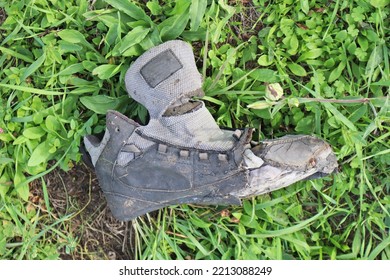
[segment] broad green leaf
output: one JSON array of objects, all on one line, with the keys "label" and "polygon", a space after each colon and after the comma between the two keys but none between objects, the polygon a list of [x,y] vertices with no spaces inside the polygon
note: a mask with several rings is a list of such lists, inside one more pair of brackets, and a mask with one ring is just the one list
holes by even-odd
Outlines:
[{"label": "broad green leaf", "polygon": [[310,134],[312,132],[313,128],[314,121],[313,116],[309,116],[302,118],[297,124],[295,128],[296,131],[299,132],[306,133]]},{"label": "broad green leaf", "polygon": [[258,61],[257,61],[259,65],[264,66],[268,66],[272,64],[273,62],[273,60],[270,60],[268,55],[263,55],[259,57]]},{"label": "broad green leaf", "polygon": [[202,228],[209,228],[211,225],[211,223],[208,223],[204,221],[197,217],[198,216],[192,215],[194,216],[191,216],[190,220],[192,224],[193,224],[197,227]]},{"label": "broad green leaf", "polygon": [[134,46],[133,46],[129,48],[125,51],[123,52],[122,56],[125,57],[133,57],[133,56],[137,57],[141,55],[144,51],[143,52],[140,46],[141,45],[136,45]]},{"label": "broad green leaf", "polygon": [[333,68],[333,67],[335,64],[335,60],[332,58],[330,58],[324,62],[324,66],[329,69],[329,68]]},{"label": "broad green leaf", "polygon": [[121,65],[117,65],[107,64],[105,65],[101,65],[95,68],[92,72],[93,75],[97,75],[100,79],[106,79],[110,78],[116,74],[120,71]]},{"label": "broad green leaf", "polygon": [[258,220],[248,215],[243,215],[240,220],[240,224],[241,222],[245,227],[254,229],[258,229],[260,226]]},{"label": "broad green leaf", "polygon": [[289,53],[293,53],[295,54],[299,46],[299,42],[297,36],[294,34],[293,34],[290,39],[290,44],[289,42],[291,50],[289,50]]},{"label": "broad green leaf", "polygon": [[272,82],[276,82],[278,79],[277,74],[275,71],[268,69],[257,69],[253,71],[252,71],[249,76],[254,79],[258,81],[272,83]]},{"label": "broad green leaf", "polygon": [[28,141],[28,138],[24,137],[26,136],[21,135],[19,136],[13,141],[13,145],[19,145],[24,143]]},{"label": "broad green leaf", "polygon": [[[6,253],[7,249],[7,238],[3,238],[3,235],[0,235],[0,256],[2,256]],[[4,199],[5,195],[5,192],[3,195],[1,183],[0,185],[0,193]]]},{"label": "broad green leaf", "polygon": [[346,65],[345,62],[342,61],[338,66],[338,67],[333,70],[330,75],[328,79],[328,82],[331,83],[340,77],[340,76]]},{"label": "broad green leaf", "polygon": [[370,29],[368,29],[361,32],[364,34],[363,32],[365,32],[365,35],[368,40],[373,43],[376,43],[380,41],[380,39],[377,33],[374,33],[376,32]]},{"label": "broad green leaf", "polygon": [[28,77],[38,70],[41,65],[43,64],[46,58],[46,56],[44,52],[41,56],[28,67],[23,74],[20,79],[23,81]]},{"label": "broad green leaf", "polygon": [[66,29],[63,30],[57,33],[60,38],[65,41],[71,43],[76,44],[80,43],[83,44],[87,43],[85,38],[83,34],[76,30]]},{"label": "broad green leaf", "polygon": [[97,64],[96,63],[91,61],[86,60],[82,62],[82,64],[85,70],[86,69],[88,71],[92,72],[94,68],[95,69],[97,66]]},{"label": "broad green leaf", "polygon": [[257,110],[261,110],[266,109],[272,106],[274,104],[268,101],[257,101],[257,102],[247,105],[247,108],[249,108]]},{"label": "broad green leaf", "polygon": [[305,61],[308,60],[317,58],[321,56],[322,54],[322,49],[318,48],[307,51],[308,52],[303,53],[298,59],[297,62]]},{"label": "broad green leaf", "polygon": [[119,31],[118,32],[119,24],[115,24],[111,26],[106,34],[105,39],[105,40],[109,46],[113,45],[121,39],[121,35]]},{"label": "broad green leaf", "polygon": [[375,47],[371,53],[371,54],[367,63],[365,71],[365,75],[368,75],[374,71],[376,67],[378,67],[379,64],[382,63],[383,59],[383,51],[382,45],[379,45]]},{"label": "broad green leaf", "polygon": [[45,130],[43,129],[39,126],[35,127],[32,127],[28,128],[23,131],[23,136],[24,136],[29,139],[38,139],[42,137],[42,136],[46,134]]},{"label": "broad green leaf", "polygon": [[226,3],[229,1],[222,0],[218,0],[218,5],[224,9],[230,16],[233,16],[234,15],[236,11],[236,7],[231,6]]},{"label": "broad green leaf", "polygon": [[382,8],[390,4],[390,0],[370,0],[370,4],[376,8]]},{"label": "broad green leaf", "polygon": [[139,27],[136,27],[127,34],[122,40],[119,48],[119,52],[122,54],[128,49],[133,46],[141,42],[146,36],[149,32],[151,28],[146,28],[141,26],[137,26]]},{"label": "broad green leaf", "polygon": [[28,200],[29,194],[29,187],[28,183],[24,182],[27,180],[21,171],[17,171],[15,174],[14,179],[14,183],[16,190],[16,191],[21,198],[26,201]]},{"label": "broad green leaf", "polygon": [[104,0],[105,2],[109,4],[113,7],[125,13],[135,20],[141,20],[147,23],[152,27],[153,23],[149,16],[145,13],[145,11],[131,1],[127,0]]},{"label": "broad green leaf", "polygon": [[349,134],[350,138],[352,139],[353,143],[358,144],[362,144],[360,145],[365,146],[367,145],[367,141],[362,137],[364,136],[362,132],[354,131],[350,131]]},{"label": "broad green leaf", "polygon": [[162,43],[159,32],[157,28],[155,28],[150,32],[149,32],[147,36],[141,41],[139,45],[140,45],[143,50],[147,50],[157,45]]},{"label": "broad green leaf", "polygon": [[146,4],[146,5],[152,14],[153,15],[160,15],[162,11],[162,8],[159,3],[158,0],[153,0],[155,1],[148,1]]},{"label": "broad green leaf", "polygon": [[346,30],[342,30],[338,32],[335,38],[337,41],[342,42],[348,37],[348,32]]},{"label": "broad green leaf", "polygon": [[357,131],[357,129],[355,125],[348,119],[334,106],[330,103],[323,103],[324,107],[328,109],[335,117],[335,119],[341,122],[346,126],[352,131]]},{"label": "broad green leaf", "polygon": [[[7,172],[5,172],[0,178],[0,196],[3,198],[5,198],[6,195],[11,186],[11,181]],[[10,162],[9,162],[7,163],[12,163]],[[6,164],[5,162],[4,164]],[[13,163],[13,160],[12,161]]]},{"label": "broad green leaf", "polygon": [[174,0],[175,5],[173,9],[166,14],[167,16],[171,16],[180,15],[188,12],[188,10],[192,1],[184,0],[176,0],[175,2]]},{"label": "broad green leaf", "polygon": [[255,212],[255,205],[248,200],[244,200],[246,201],[243,201],[243,206],[245,213],[253,219],[253,216]]},{"label": "broad green leaf", "polygon": [[307,74],[306,70],[303,67],[296,63],[290,63],[288,64],[287,65],[287,66],[291,71],[294,75],[299,76],[306,76]]},{"label": "broad green leaf", "polygon": [[116,98],[104,95],[96,95],[94,96],[85,96],[80,98],[81,103],[89,109],[99,114],[106,114],[108,110],[114,110],[124,102],[128,101],[128,97],[126,96],[122,96],[118,98]]},{"label": "broad green leaf", "polygon": [[354,123],[355,123],[359,120],[366,114],[367,110],[367,105],[362,105],[357,109],[349,116],[349,120]]},{"label": "broad green leaf", "polygon": [[82,46],[71,43],[64,40],[59,40],[58,45],[59,45],[59,49],[62,53],[73,52],[77,52],[82,50],[83,49]]},{"label": "broad green leaf", "polygon": [[0,165],[3,165],[14,162],[15,161],[11,158],[4,157],[0,157]]},{"label": "broad green leaf", "polygon": [[190,12],[190,30],[193,31],[197,31],[203,18],[206,11],[207,4],[207,0],[194,0],[196,1],[191,1]]},{"label": "broad green leaf", "polygon": [[368,257],[369,260],[373,260],[377,259],[378,255],[385,249],[390,247],[390,235],[389,235],[380,242],[371,252]]},{"label": "broad green leaf", "polygon": [[98,10],[92,10],[88,12],[83,13],[84,18],[85,18],[89,21],[96,21],[104,23],[106,26],[110,28],[113,24],[117,24],[119,22],[118,17],[119,17],[119,13],[113,9],[102,9]]},{"label": "broad green leaf", "polygon": [[180,36],[183,32],[188,22],[189,18],[189,13],[184,13],[180,15],[173,16],[163,21],[158,27],[160,31],[160,35],[163,41],[166,41],[175,39]]},{"label": "broad green leaf", "polygon": [[291,19],[285,18],[283,17],[280,22],[280,28],[284,35],[289,36],[290,36],[294,33],[293,30],[295,26],[295,22]]},{"label": "broad green leaf", "polygon": [[348,45],[347,49],[349,53],[355,55],[355,54],[357,47],[356,42],[354,41]]},{"label": "broad green leaf", "polygon": [[384,80],[382,81],[383,80],[376,82],[371,84],[371,85],[378,86],[385,86],[390,87],[390,80]]},{"label": "broad green leaf", "polygon": [[0,140],[6,143],[7,142],[11,141],[14,139],[7,133],[0,133]]},{"label": "broad green leaf", "polygon": [[300,2],[301,10],[306,14],[308,14],[310,8],[309,5],[309,1],[307,0],[300,0]]},{"label": "broad green leaf", "polygon": [[49,115],[48,117],[47,115],[45,122],[46,128],[50,131],[55,132],[61,128],[60,126],[61,126],[59,122],[55,116],[51,115]]},{"label": "broad green leaf", "polygon": [[21,59],[29,63],[33,63],[34,61],[33,59],[28,56],[25,55],[12,50],[8,48],[2,47],[0,45],[0,52],[7,54],[13,57]]},{"label": "broad green leaf", "polygon": [[49,144],[45,141],[44,141],[37,146],[32,153],[29,160],[27,164],[29,166],[36,166],[48,160],[51,154],[48,152],[49,146]]},{"label": "broad green leaf", "polygon": [[82,71],[84,70],[83,64],[81,63],[76,63],[67,67],[58,73],[58,76],[66,76],[81,72]]}]

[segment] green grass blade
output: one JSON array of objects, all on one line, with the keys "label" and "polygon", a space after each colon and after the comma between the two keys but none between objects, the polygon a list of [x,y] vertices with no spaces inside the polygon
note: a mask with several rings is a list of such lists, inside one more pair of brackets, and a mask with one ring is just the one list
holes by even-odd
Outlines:
[{"label": "green grass blade", "polygon": [[113,7],[125,13],[131,17],[136,20],[140,20],[144,21],[152,26],[154,24],[153,23],[150,17],[146,14],[144,10],[135,4],[129,1],[125,0],[104,0],[105,2],[109,4]]},{"label": "green grass blade", "polygon": [[[355,125],[342,114],[334,105],[330,103],[324,102],[325,103],[320,103],[329,111],[341,122],[346,126],[353,131],[358,131],[358,130]],[[316,98],[320,99],[324,99],[323,98],[320,93],[316,90],[314,91],[300,83],[296,83],[298,84],[305,89],[310,93]]]},{"label": "green grass blade", "polygon": [[33,88],[32,87],[22,86],[15,85],[5,84],[0,83],[0,87],[8,88],[14,90],[18,90],[23,92],[27,92],[40,95],[53,96],[57,96],[61,95],[70,94],[67,92],[51,91]]},{"label": "green grass blade", "polygon": [[0,51],[13,57],[18,58],[25,61],[25,62],[32,63],[35,61],[31,58],[25,55],[19,53],[10,49],[4,47],[0,47]]},{"label": "green grass blade", "polygon": [[380,253],[387,248],[389,248],[390,246],[390,236],[389,236],[385,239],[372,250],[368,257],[369,260],[373,260],[377,258]]},{"label": "green grass blade", "polygon": [[279,230],[269,231],[264,231],[260,233],[252,234],[248,234],[247,237],[260,238],[278,237],[281,236],[291,234],[300,230],[301,230],[313,222],[321,217],[324,212],[325,212],[326,208],[324,208],[324,209],[314,216],[304,221],[302,221],[296,225],[283,229]]},{"label": "green grass blade", "polygon": [[197,31],[205,14],[207,5],[207,0],[196,0],[191,2],[190,11],[190,21],[191,31]]}]

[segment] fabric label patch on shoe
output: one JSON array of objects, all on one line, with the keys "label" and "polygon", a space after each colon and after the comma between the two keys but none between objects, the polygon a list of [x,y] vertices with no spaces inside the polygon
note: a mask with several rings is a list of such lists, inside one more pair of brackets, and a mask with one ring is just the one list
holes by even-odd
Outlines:
[{"label": "fabric label patch on shoe", "polygon": [[179,70],[184,67],[172,51],[169,49],[161,53],[156,56],[143,66],[140,70],[142,76],[150,87],[154,88],[162,82],[171,76]]}]

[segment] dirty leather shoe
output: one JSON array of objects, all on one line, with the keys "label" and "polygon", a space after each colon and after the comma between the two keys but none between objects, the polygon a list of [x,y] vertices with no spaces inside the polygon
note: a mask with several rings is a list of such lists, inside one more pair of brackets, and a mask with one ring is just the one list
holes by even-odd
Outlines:
[{"label": "dirty leather shoe", "polygon": [[146,126],[142,126],[116,111],[108,111],[106,118],[106,130],[102,141],[92,136],[86,136],[84,142],[112,213],[117,219],[127,221],[154,210],[167,206],[185,203],[208,204],[240,204],[240,199],[269,192],[289,185],[300,180],[331,174],[337,168],[337,162],[330,146],[324,141],[312,136],[286,136],[279,139],[262,141],[258,144],[252,141],[252,129],[223,130],[219,128],[212,116],[201,101],[191,100],[195,96],[202,96],[201,77],[196,68],[191,46],[181,41],[170,41],[148,50],[132,64],[126,75],[126,87],[131,97],[145,106],[150,114],[150,121]]},{"label": "dirty leather shoe", "polygon": [[[146,213],[166,206],[185,203],[210,204],[240,204],[239,197],[230,194],[239,188],[243,188],[248,182],[248,171],[244,166],[243,159],[244,149],[251,137],[251,129],[243,130],[241,137],[236,139],[231,150],[222,152],[214,150],[200,150],[195,148],[181,147],[165,142],[148,138],[153,143],[146,148],[139,147],[134,144],[128,142],[129,137],[136,132],[140,126],[120,113],[111,110],[107,115],[107,126],[106,135],[103,140],[103,146],[91,136],[87,136],[85,140],[86,146],[91,155],[98,153],[95,169],[100,184],[113,214],[118,220],[129,220]],[[128,161],[120,160],[120,154],[126,154]]]},{"label": "dirty leather shoe", "polygon": [[338,167],[336,158],[329,144],[318,138],[306,135],[288,135],[278,139],[262,141],[250,150],[258,157],[264,161],[261,167],[250,169],[248,186],[234,193],[234,195],[241,197],[249,197],[270,192],[287,186],[297,181],[324,177],[334,172]]}]

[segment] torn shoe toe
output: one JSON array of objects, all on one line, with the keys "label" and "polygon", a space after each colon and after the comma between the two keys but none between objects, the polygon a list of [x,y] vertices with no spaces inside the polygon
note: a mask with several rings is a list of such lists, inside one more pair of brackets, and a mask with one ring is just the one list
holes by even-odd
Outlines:
[{"label": "torn shoe toe", "polygon": [[301,180],[320,178],[336,171],[338,166],[336,157],[328,143],[316,137],[304,135],[290,135],[277,139],[263,141],[252,149],[253,153],[264,161],[263,165],[250,171],[249,185],[233,194],[242,198],[262,194],[285,187]]}]

